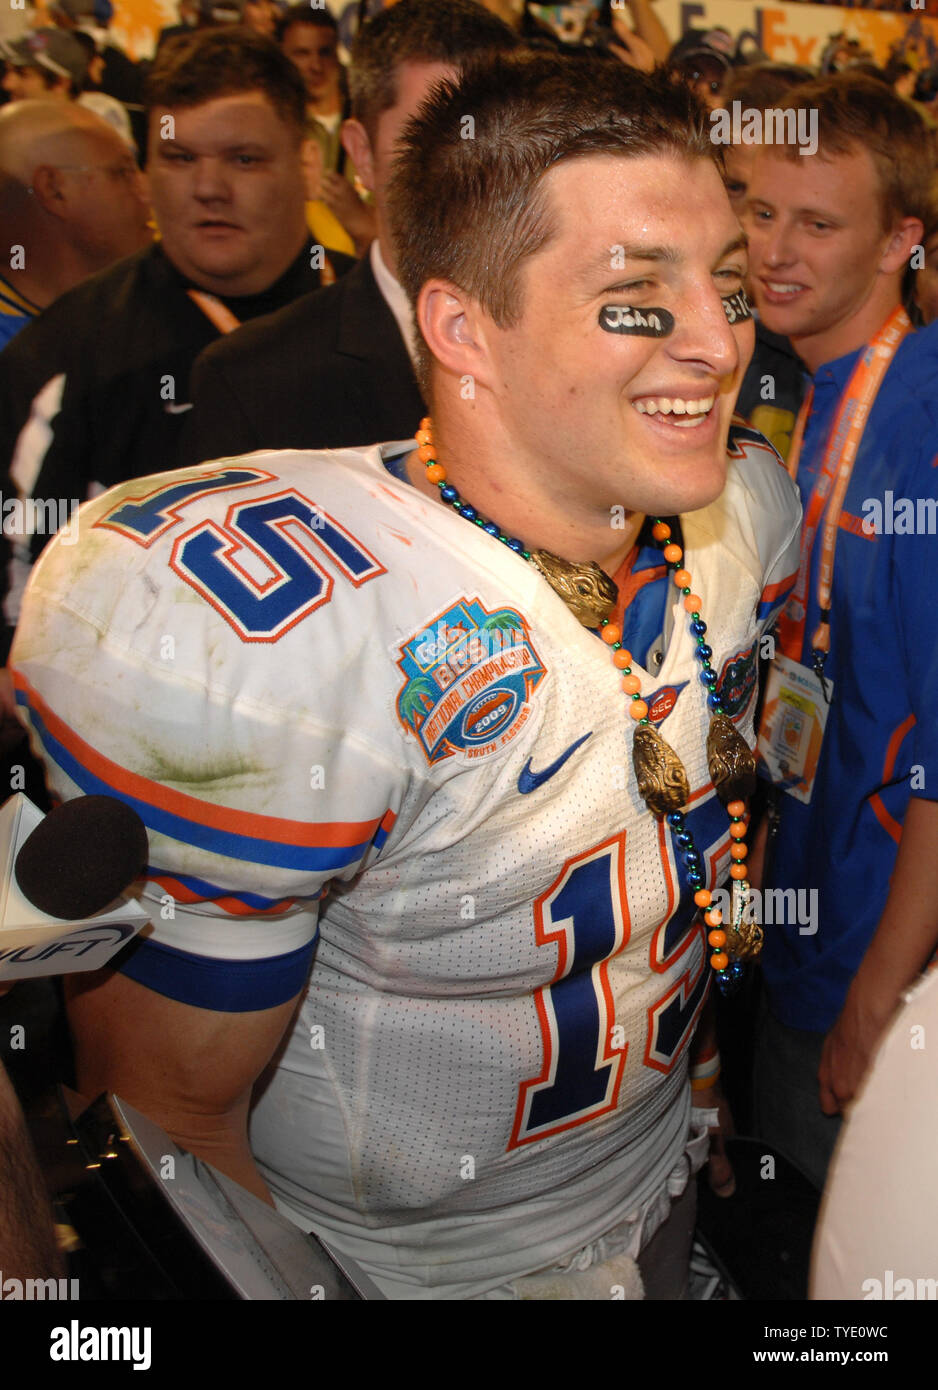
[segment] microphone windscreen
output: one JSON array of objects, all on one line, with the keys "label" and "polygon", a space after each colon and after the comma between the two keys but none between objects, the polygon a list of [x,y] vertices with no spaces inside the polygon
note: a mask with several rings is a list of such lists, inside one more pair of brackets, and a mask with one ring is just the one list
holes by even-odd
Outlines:
[{"label": "microphone windscreen", "polygon": [[49,915],[69,920],[91,917],[114,901],[144,870],[148,857],[147,831],[142,820],[130,806],[115,798],[99,794],[72,799],[51,811],[24,842],[15,860],[15,876],[22,893],[34,907]]}]

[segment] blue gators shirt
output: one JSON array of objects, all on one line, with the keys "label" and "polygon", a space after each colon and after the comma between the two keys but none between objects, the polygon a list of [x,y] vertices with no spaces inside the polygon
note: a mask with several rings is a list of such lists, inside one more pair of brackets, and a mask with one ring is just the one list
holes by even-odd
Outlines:
[{"label": "blue gators shirt", "polygon": [[[904,339],[884,379],[861,440],[838,531],[832,601],[831,646],[824,673],[833,681],[833,695],[812,798],[807,806],[784,794],[780,796],[781,823],[767,886],[801,894],[784,908],[784,924],[766,925],[763,963],[772,1011],[787,1026],[822,1032],[832,1027],[885,907],[905,813],[911,796],[938,799],[938,611],[934,599],[938,475],[938,324]],[[859,351],[822,366],[816,374],[813,407],[804,438],[798,481],[806,511],[835,415]],[[819,622],[817,587],[822,533],[820,529],[814,547],[805,647]],[[801,659],[811,666],[810,648]]]}]

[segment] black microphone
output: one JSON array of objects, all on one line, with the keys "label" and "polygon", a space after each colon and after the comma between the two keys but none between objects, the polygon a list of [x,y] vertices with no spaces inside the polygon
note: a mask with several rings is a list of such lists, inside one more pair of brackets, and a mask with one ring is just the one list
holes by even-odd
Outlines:
[{"label": "black microphone", "polygon": [[67,801],[49,813],[26,839],[15,858],[15,876],[20,890],[32,905],[45,914],[70,921],[91,917],[109,905],[141,874],[148,861],[148,841],[145,825],[139,816],[127,803],[107,795],[89,795]]}]

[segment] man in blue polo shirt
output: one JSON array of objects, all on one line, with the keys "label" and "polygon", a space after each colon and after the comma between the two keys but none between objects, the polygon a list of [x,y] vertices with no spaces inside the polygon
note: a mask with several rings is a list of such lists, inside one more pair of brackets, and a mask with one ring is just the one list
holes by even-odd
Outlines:
[{"label": "man in blue polo shirt", "polygon": [[868,79],[843,74],[789,91],[786,104],[818,115],[819,151],[805,156],[795,147],[761,148],[745,213],[753,251],[752,283],[763,323],[789,339],[813,378],[789,455],[804,504],[801,576],[779,624],[779,654],[767,692],[760,752],[784,792],[777,795],[779,817],[766,880],[777,923],[765,927],[764,971],[767,998],[757,1051],[756,1110],[762,1137],[791,1155],[820,1186],[839,1125],[838,1115],[854,1094],[902,992],[925,966],[938,940],[938,654],[932,576],[938,492],[938,338],[931,329],[914,335],[902,308],[902,279],[921,236],[929,170],[927,134],[913,109]]}]

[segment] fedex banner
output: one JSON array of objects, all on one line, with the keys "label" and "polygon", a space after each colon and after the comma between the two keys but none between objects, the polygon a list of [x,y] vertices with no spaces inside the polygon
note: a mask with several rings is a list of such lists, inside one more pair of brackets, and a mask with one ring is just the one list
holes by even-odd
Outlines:
[{"label": "fedex banner", "polygon": [[[922,63],[938,61],[938,19],[927,17],[938,9],[938,0],[907,0],[906,11],[894,13],[798,3],[759,5],[743,0],[657,0],[655,9],[674,41],[688,28],[726,27],[735,36],[744,29],[752,34],[760,47],[774,60],[816,67],[829,36],[840,31],[860,41],[881,64],[886,60],[895,41],[903,41],[906,48],[919,52]],[[114,0],[113,37],[135,59],[151,57],[159,29],[179,22],[175,0]],[[328,7],[338,20],[341,38],[346,47],[354,32],[360,0],[327,0]],[[381,5],[372,0],[367,9],[372,14]],[[545,7],[559,12],[572,6]]]},{"label": "fedex banner", "polygon": [[655,9],[669,33],[676,38],[687,29],[727,28],[735,37],[746,30],[771,60],[817,68],[829,37],[842,31],[847,38],[856,38],[883,65],[896,42],[900,42],[907,51],[919,53],[923,67],[938,59],[938,19],[928,17],[924,10],[935,10],[934,0],[920,0],[924,9],[914,9],[908,0],[906,11],[896,13],[797,3],[760,5],[741,0],[657,0]]}]

